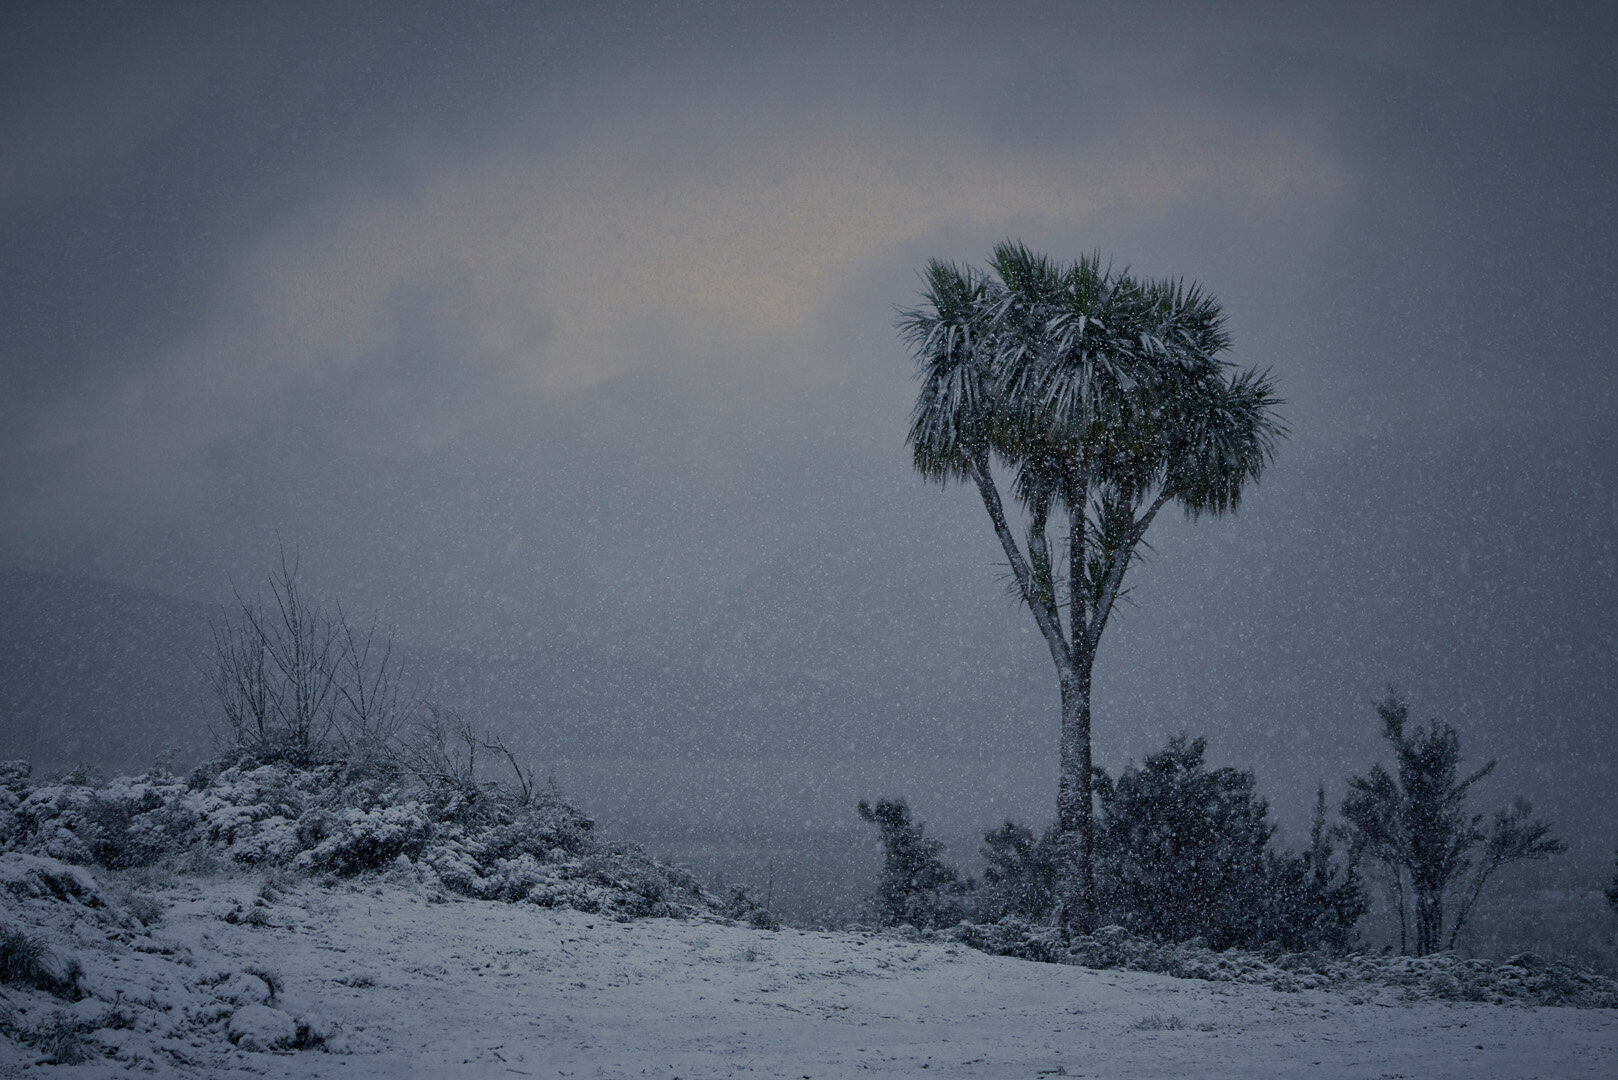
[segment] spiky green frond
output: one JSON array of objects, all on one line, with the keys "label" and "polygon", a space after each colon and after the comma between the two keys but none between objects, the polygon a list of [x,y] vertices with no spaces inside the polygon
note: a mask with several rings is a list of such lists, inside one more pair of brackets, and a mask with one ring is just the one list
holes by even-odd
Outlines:
[{"label": "spiky green frond", "polygon": [[974,270],[932,259],[923,272],[922,305],[899,312],[898,326],[918,365],[917,376],[921,383],[907,440],[912,448],[915,467],[927,478],[943,482],[964,476],[968,463],[987,452],[999,406],[989,370],[990,333],[986,280]]},{"label": "spiky green frond", "polygon": [[1154,489],[1165,490],[1191,515],[1227,513],[1238,505],[1244,485],[1257,479],[1287,431],[1273,413],[1278,402],[1269,375],[1250,371],[1231,376],[1222,355],[1232,344],[1223,307],[1201,285],[1181,279],[1140,279],[1105,265],[1097,252],[1065,265],[1009,240],[995,247],[987,274],[934,259],[923,272],[922,305],[900,313],[899,327],[916,360],[921,384],[908,437],[919,472],[938,481],[968,475],[968,465],[996,454],[1016,471],[1015,495],[1027,508],[1059,486],[1062,500],[1089,499],[1094,492],[1073,490],[1069,482],[1082,459],[1089,471],[1083,485],[1104,484],[1138,502]]},{"label": "spiky green frond", "polygon": [[1048,327],[1061,306],[1070,270],[1045,256],[1034,254],[1021,244],[1008,241],[996,246],[989,263],[993,273],[991,317],[994,329],[993,368],[995,381],[1006,404],[1007,438],[1011,455],[1017,458],[1045,438],[1036,391],[1024,385],[1025,375],[1042,373],[1050,367],[1051,344]]},{"label": "spiky green frond", "polygon": [[1093,608],[1101,602],[1111,568],[1121,556],[1133,562],[1144,557],[1140,549],[1143,545],[1133,532],[1135,523],[1133,502],[1115,488],[1107,488],[1098,493],[1093,514],[1086,521],[1086,563],[1084,580],[1080,584],[1080,594],[1087,605]]},{"label": "spiky green frond", "polygon": [[1020,443],[1040,447],[1047,456],[1070,458],[1100,430],[1119,424],[1125,408],[1124,396],[1135,379],[1133,355],[1127,344],[1133,323],[1129,300],[1130,278],[1115,277],[1096,253],[1062,269],[1055,282],[1041,293],[1037,320],[1025,320],[1016,339],[1002,339],[994,357],[996,374]]},{"label": "spiky green frond", "polygon": [[1160,279],[1141,283],[1140,296],[1142,325],[1138,345],[1147,353],[1169,361],[1190,372],[1205,372],[1219,362],[1217,357],[1231,346],[1227,320],[1221,305],[1197,283],[1186,284],[1182,279]]},{"label": "spiky green frond", "polygon": [[1164,482],[1173,490],[1176,499],[1190,516],[1220,515],[1238,508],[1245,485],[1256,482],[1288,429],[1273,411],[1279,404],[1270,374],[1249,369],[1228,380],[1218,377],[1202,379],[1183,389],[1170,406],[1174,418],[1166,433]]}]

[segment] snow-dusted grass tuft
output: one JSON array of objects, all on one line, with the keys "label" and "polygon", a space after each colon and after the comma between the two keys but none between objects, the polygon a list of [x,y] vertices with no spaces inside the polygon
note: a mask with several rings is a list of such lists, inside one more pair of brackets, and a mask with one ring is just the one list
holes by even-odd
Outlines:
[{"label": "snow-dusted grass tuft", "polygon": [[57,955],[45,940],[10,927],[0,927],[0,984],[10,984],[43,991],[54,996],[71,999],[76,997],[82,971],[76,961],[66,960]]},{"label": "snow-dusted grass tuft", "polygon": [[132,890],[123,890],[118,897],[119,904],[144,926],[153,926],[160,923],[166,910],[164,903],[158,898],[152,895]]},{"label": "snow-dusted grass tuft", "polygon": [[11,928],[0,928],[0,983],[24,985],[44,989],[42,982],[46,977],[43,965],[43,959],[49,947],[40,939]]},{"label": "snow-dusted grass tuft", "polygon": [[81,1064],[97,1056],[93,1047],[87,1038],[83,1024],[78,1018],[64,1010],[57,1010],[46,1016],[40,1026],[26,1035],[24,1041],[30,1044],[51,1063],[66,1065]]}]

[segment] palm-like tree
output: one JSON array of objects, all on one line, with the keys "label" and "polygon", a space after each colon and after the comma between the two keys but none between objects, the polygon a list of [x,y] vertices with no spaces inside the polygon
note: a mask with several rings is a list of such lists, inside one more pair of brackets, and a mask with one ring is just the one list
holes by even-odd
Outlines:
[{"label": "palm-like tree", "polygon": [[[1063,265],[1009,241],[995,248],[987,273],[936,260],[926,265],[921,305],[900,312],[899,328],[915,357],[921,384],[908,438],[917,471],[937,482],[969,481],[977,488],[1011,568],[1018,597],[1029,608],[1050,650],[1061,688],[1058,923],[1071,932],[1095,928],[1090,700],[1095,652],[1146,531],[1163,507],[1176,502],[1192,517],[1234,511],[1247,484],[1256,481],[1285,433],[1268,373],[1240,371],[1219,356],[1231,345],[1220,304],[1197,286],[1114,273],[1096,254]],[[1013,472],[1013,493],[1028,519],[1024,544],[1014,535],[993,469],[995,460]],[[1065,568],[1053,561],[1048,526],[1063,511],[1067,527]]]}]

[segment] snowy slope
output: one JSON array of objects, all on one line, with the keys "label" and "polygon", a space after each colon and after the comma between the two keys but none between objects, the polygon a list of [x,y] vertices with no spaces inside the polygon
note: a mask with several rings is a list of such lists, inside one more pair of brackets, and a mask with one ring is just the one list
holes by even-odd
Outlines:
[{"label": "snowy slope", "polygon": [[[259,877],[179,878],[158,894],[168,911],[150,930],[114,913],[41,898],[5,899],[5,918],[79,959],[92,997],[70,1009],[112,1018],[88,1039],[122,1056],[70,1066],[34,1064],[39,1053],[12,1039],[0,1039],[0,1075],[112,1076],[149,1066],[168,1076],[420,1077],[1034,1077],[1039,1076],[1610,1077],[1618,1057],[1618,1011],[1399,1001],[1392,990],[1281,992],[1259,987],[1042,964],[985,955],[959,946],[861,934],[755,930],[713,921],[652,919],[621,923],[584,913],[484,901],[452,900],[397,875],[330,887],[290,878],[266,889]],[[319,1048],[271,1053],[245,1051],[226,1040],[231,1016],[260,999],[270,984],[279,991],[260,1006],[297,1019],[325,1041]],[[62,1003],[8,986],[4,992],[30,1025]]]}]

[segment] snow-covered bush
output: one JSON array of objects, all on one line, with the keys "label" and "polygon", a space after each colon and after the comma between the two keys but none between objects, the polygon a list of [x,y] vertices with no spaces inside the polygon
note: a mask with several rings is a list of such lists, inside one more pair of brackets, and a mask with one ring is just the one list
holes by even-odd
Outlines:
[{"label": "snow-covered bush", "polygon": [[977,950],[995,955],[1009,956],[1044,962],[1061,962],[1065,956],[1066,948],[1059,929],[1049,926],[1034,926],[1012,916],[1006,916],[996,923],[980,924],[962,923],[944,932],[945,936]]},{"label": "snow-covered bush", "polygon": [[119,778],[103,789],[75,788],[78,837],[89,849],[92,860],[105,867],[119,869],[149,864],[173,847],[175,837],[190,837],[200,822],[199,816],[181,797],[178,783],[166,775],[138,779]]},{"label": "snow-covered bush", "polygon": [[634,846],[607,844],[594,835],[594,822],[551,792],[524,785],[516,794],[483,787],[472,806],[461,788],[439,788],[402,768],[329,763],[307,768],[246,760],[196,770],[183,781],[163,771],[96,784],[80,778],[29,786],[26,766],[5,767],[0,780],[0,835],[7,853],[0,860],[16,887],[34,891],[93,889],[92,879],[67,864],[124,868],[208,858],[242,866],[345,876],[402,865],[460,895],[603,912],[619,917],[677,916],[714,910],[714,902],[688,873],[657,863]]},{"label": "snow-covered bush", "polygon": [[82,869],[50,857],[18,852],[2,852],[0,856],[0,893],[8,893],[13,900],[40,899],[63,900],[91,908],[108,907],[99,885],[91,875]]},{"label": "snow-covered bush", "polygon": [[770,910],[768,904],[758,898],[752,886],[745,884],[734,884],[726,891],[720,903],[720,910],[726,917],[749,925],[756,929],[777,930],[781,929],[781,921]]},{"label": "snow-covered bush", "polygon": [[1216,951],[1199,942],[1164,944],[1113,925],[1063,944],[1058,930],[1007,919],[992,925],[962,924],[932,935],[993,954],[1101,969],[1140,971],[1215,982],[1235,982],[1267,986],[1289,992],[1314,989],[1392,991],[1400,1000],[1445,1000],[1528,1005],[1560,1005],[1587,1008],[1618,1008],[1618,981],[1526,953],[1501,961],[1437,953],[1422,957],[1237,950]]},{"label": "snow-covered bush", "polygon": [[514,813],[509,820],[494,824],[481,834],[480,842],[487,856],[493,858],[513,858],[522,854],[553,859],[582,855],[594,848],[593,821],[559,799],[551,797],[530,803]]},{"label": "snow-covered bush", "polygon": [[558,847],[537,853],[521,851],[510,857],[499,853],[499,846],[485,843],[474,834],[431,845],[419,860],[448,890],[480,899],[530,902],[540,906],[568,908],[626,918],[649,917],[679,917],[712,911],[716,904],[687,872],[655,862],[634,846],[593,844],[581,855],[572,855]]},{"label": "snow-covered bush", "polygon": [[402,856],[412,859],[420,855],[432,838],[433,823],[418,802],[372,809],[346,808],[337,814],[318,818],[324,837],[314,847],[299,853],[292,861],[295,868],[325,870],[342,876],[380,868]]},{"label": "snow-covered bush", "polygon": [[9,760],[0,762],[0,849],[11,843],[16,825],[16,812],[22,798],[31,790],[28,779],[31,773],[31,766],[27,761]]}]

